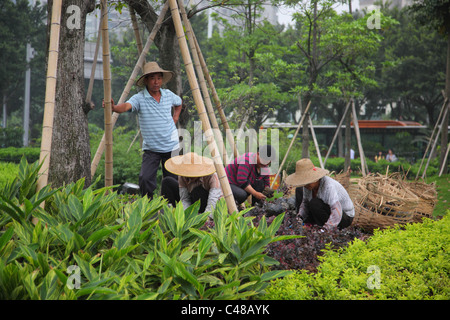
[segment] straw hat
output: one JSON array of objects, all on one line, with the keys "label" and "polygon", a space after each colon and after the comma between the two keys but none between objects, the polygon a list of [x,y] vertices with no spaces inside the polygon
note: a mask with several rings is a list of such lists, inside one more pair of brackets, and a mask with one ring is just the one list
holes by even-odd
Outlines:
[{"label": "straw hat", "polygon": [[146,76],[153,73],[162,73],[163,75],[163,79],[162,84],[169,82],[172,78],[174,74],[172,71],[168,71],[160,68],[158,64],[155,62],[149,62],[144,65],[143,71],[143,75],[136,81],[136,85],[140,86],[144,86],[145,85],[144,81]]},{"label": "straw hat", "polygon": [[174,174],[179,176],[190,177],[198,177],[207,176],[212,174],[216,171],[213,160],[205,157],[200,156],[195,153],[190,152],[184,155],[176,156],[171,158],[165,162],[165,168],[170,172]]},{"label": "straw hat", "polygon": [[296,165],[296,169],[295,173],[288,176],[285,181],[288,184],[294,186],[304,186],[311,183],[315,182],[329,173],[329,171],[318,167],[315,167],[311,160],[307,158],[297,160]]}]

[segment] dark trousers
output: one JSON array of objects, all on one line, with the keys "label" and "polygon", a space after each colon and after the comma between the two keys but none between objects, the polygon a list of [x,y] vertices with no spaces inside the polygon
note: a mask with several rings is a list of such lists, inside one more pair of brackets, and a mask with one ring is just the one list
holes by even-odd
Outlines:
[{"label": "dark trousers", "polygon": [[[303,221],[305,223],[316,224],[322,226],[327,222],[331,214],[331,210],[329,205],[322,200],[318,198],[313,198],[305,204],[306,212]],[[344,211],[342,214],[342,218],[338,226],[339,230],[345,228],[351,225],[353,218],[348,216]],[[303,199],[303,187],[299,187],[295,189],[296,203],[296,208],[297,212],[298,212]]]},{"label": "dark trousers", "polygon": [[[248,193],[242,188],[236,185],[230,183],[230,187],[233,194],[235,200],[237,204],[241,204],[247,199],[250,194]],[[251,185],[256,191],[261,192],[263,191],[265,187],[264,182],[263,180],[258,180],[252,184]],[[252,197],[252,205],[253,205],[258,201],[256,198]]]},{"label": "dark trousers", "polygon": [[[166,176],[168,177],[163,178],[161,185],[161,195],[168,200],[168,201],[174,208],[179,200],[180,202],[179,187],[178,180],[171,176]],[[201,186],[196,186],[190,194],[190,198],[192,205],[200,199],[200,206],[199,213],[203,213],[205,211],[208,201],[209,193],[206,189]]]},{"label": "dark trousers", "polygon": [[148,150],[144,150],[141,168],[139,176],[139,183],[140,191],[142,196],[147,195],[151,199],[156,188],[157,184],[157,172],[161,163],[162,168],[163,177],[171,176],[177,179],[177,176],[167,171],[164,166],[165,162],[171,157],[172,152],[162,153],[155,152]]}]

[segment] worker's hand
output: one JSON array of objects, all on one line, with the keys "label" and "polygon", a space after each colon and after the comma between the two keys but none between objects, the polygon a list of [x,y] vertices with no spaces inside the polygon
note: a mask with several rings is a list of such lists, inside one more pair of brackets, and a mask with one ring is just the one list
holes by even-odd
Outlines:
[{"label": "worker's hand", "polygon": [[271,188],[269,187],[265,187],[265,189],[261,192],[268,198],[274,197],[273,196],[275,191]]},{"label": "worker's hand", "polygon": [[259,200],[265,200],[266,198],[266,197],[263,193],[259,192],[255,192],[257,193],[253,194],[254,197]]},{"label": "worker's hand", "polygon": [[[115,107],[113,99],[111,99],[111,108],[114,113],[114,105]],[[102,108],[105,108],[104,98],[102,101]]]}]

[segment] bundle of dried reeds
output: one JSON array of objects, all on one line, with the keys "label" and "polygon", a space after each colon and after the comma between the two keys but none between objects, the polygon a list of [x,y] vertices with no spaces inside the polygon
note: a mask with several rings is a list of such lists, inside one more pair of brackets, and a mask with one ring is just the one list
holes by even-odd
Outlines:
[{"label": "bundle of dried reeds", "polygon": [[434,184],[427,184],[424,182],[408,182],[398,172],[390,175],[370,174],[360,179],[358,183],[358,189],[351,193],[353,199],[355,204],[355,216],[353,224],[368,229],[383,228],[397,224],[404,224],[412,222],[419,222],[424,217],[431,217],[437,197],[437,195]]}]

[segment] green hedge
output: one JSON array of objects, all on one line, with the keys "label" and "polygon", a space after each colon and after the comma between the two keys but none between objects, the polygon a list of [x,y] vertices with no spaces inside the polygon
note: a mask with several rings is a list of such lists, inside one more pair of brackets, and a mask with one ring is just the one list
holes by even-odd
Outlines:
[{"label": "green hedge", "polygon": [[423,223],[418,223],[406,225],[403,230],[399,227],[378,231],[366,242],[355,240],[349,247],[336,251],[326,250],[316,274],[310,274],[305,271],[300,271],[286,278],[274,281],[268,289],[265,299],[378,299],[450,299],[450,244],[449,240],[450,228],[450,217],[448,213],[443,219],[437,221],[429,219],[424,219]]},{"label": "green hedge", "polygon": [[25,156],[25,157],[30,163],[33,162],[38,161],[40,156],[40,148],[32,147],[26,147],[20,148],[12,147],[8,147],[6,148],[0,148],[0,162],[9,162],[20,163],[22,157]]},{"label": "green hedge", "polygon": [[[368,172],[385,174],[389,169],[389,173],[397,172],[401,172],[408,178],[415,178],[420,166],[421,159],[417,162],[411,165],[408,161],[401,159],[395,162],[390,162],[385,160],[381,160],[377,162],[367,159]],[[344,170],[344,166],[345,158],[328,158],[325,168],[330,171],[334,171],[338,173]],[[438,159],[436,158],[431,160],[427,170],[427,176],[432,176],[437,174],[439,169]],[[359,158],[351,160],[351,170],[358,173],[361,169],[361,161]],[[321,166],[317,157],[312,157],[311,160],[317,166]],[[295,171],[295,164],[290,166],[288,173]],[[422,173],[426,165],[427,159],[425,159],[422,165],[421,172]]]}]

